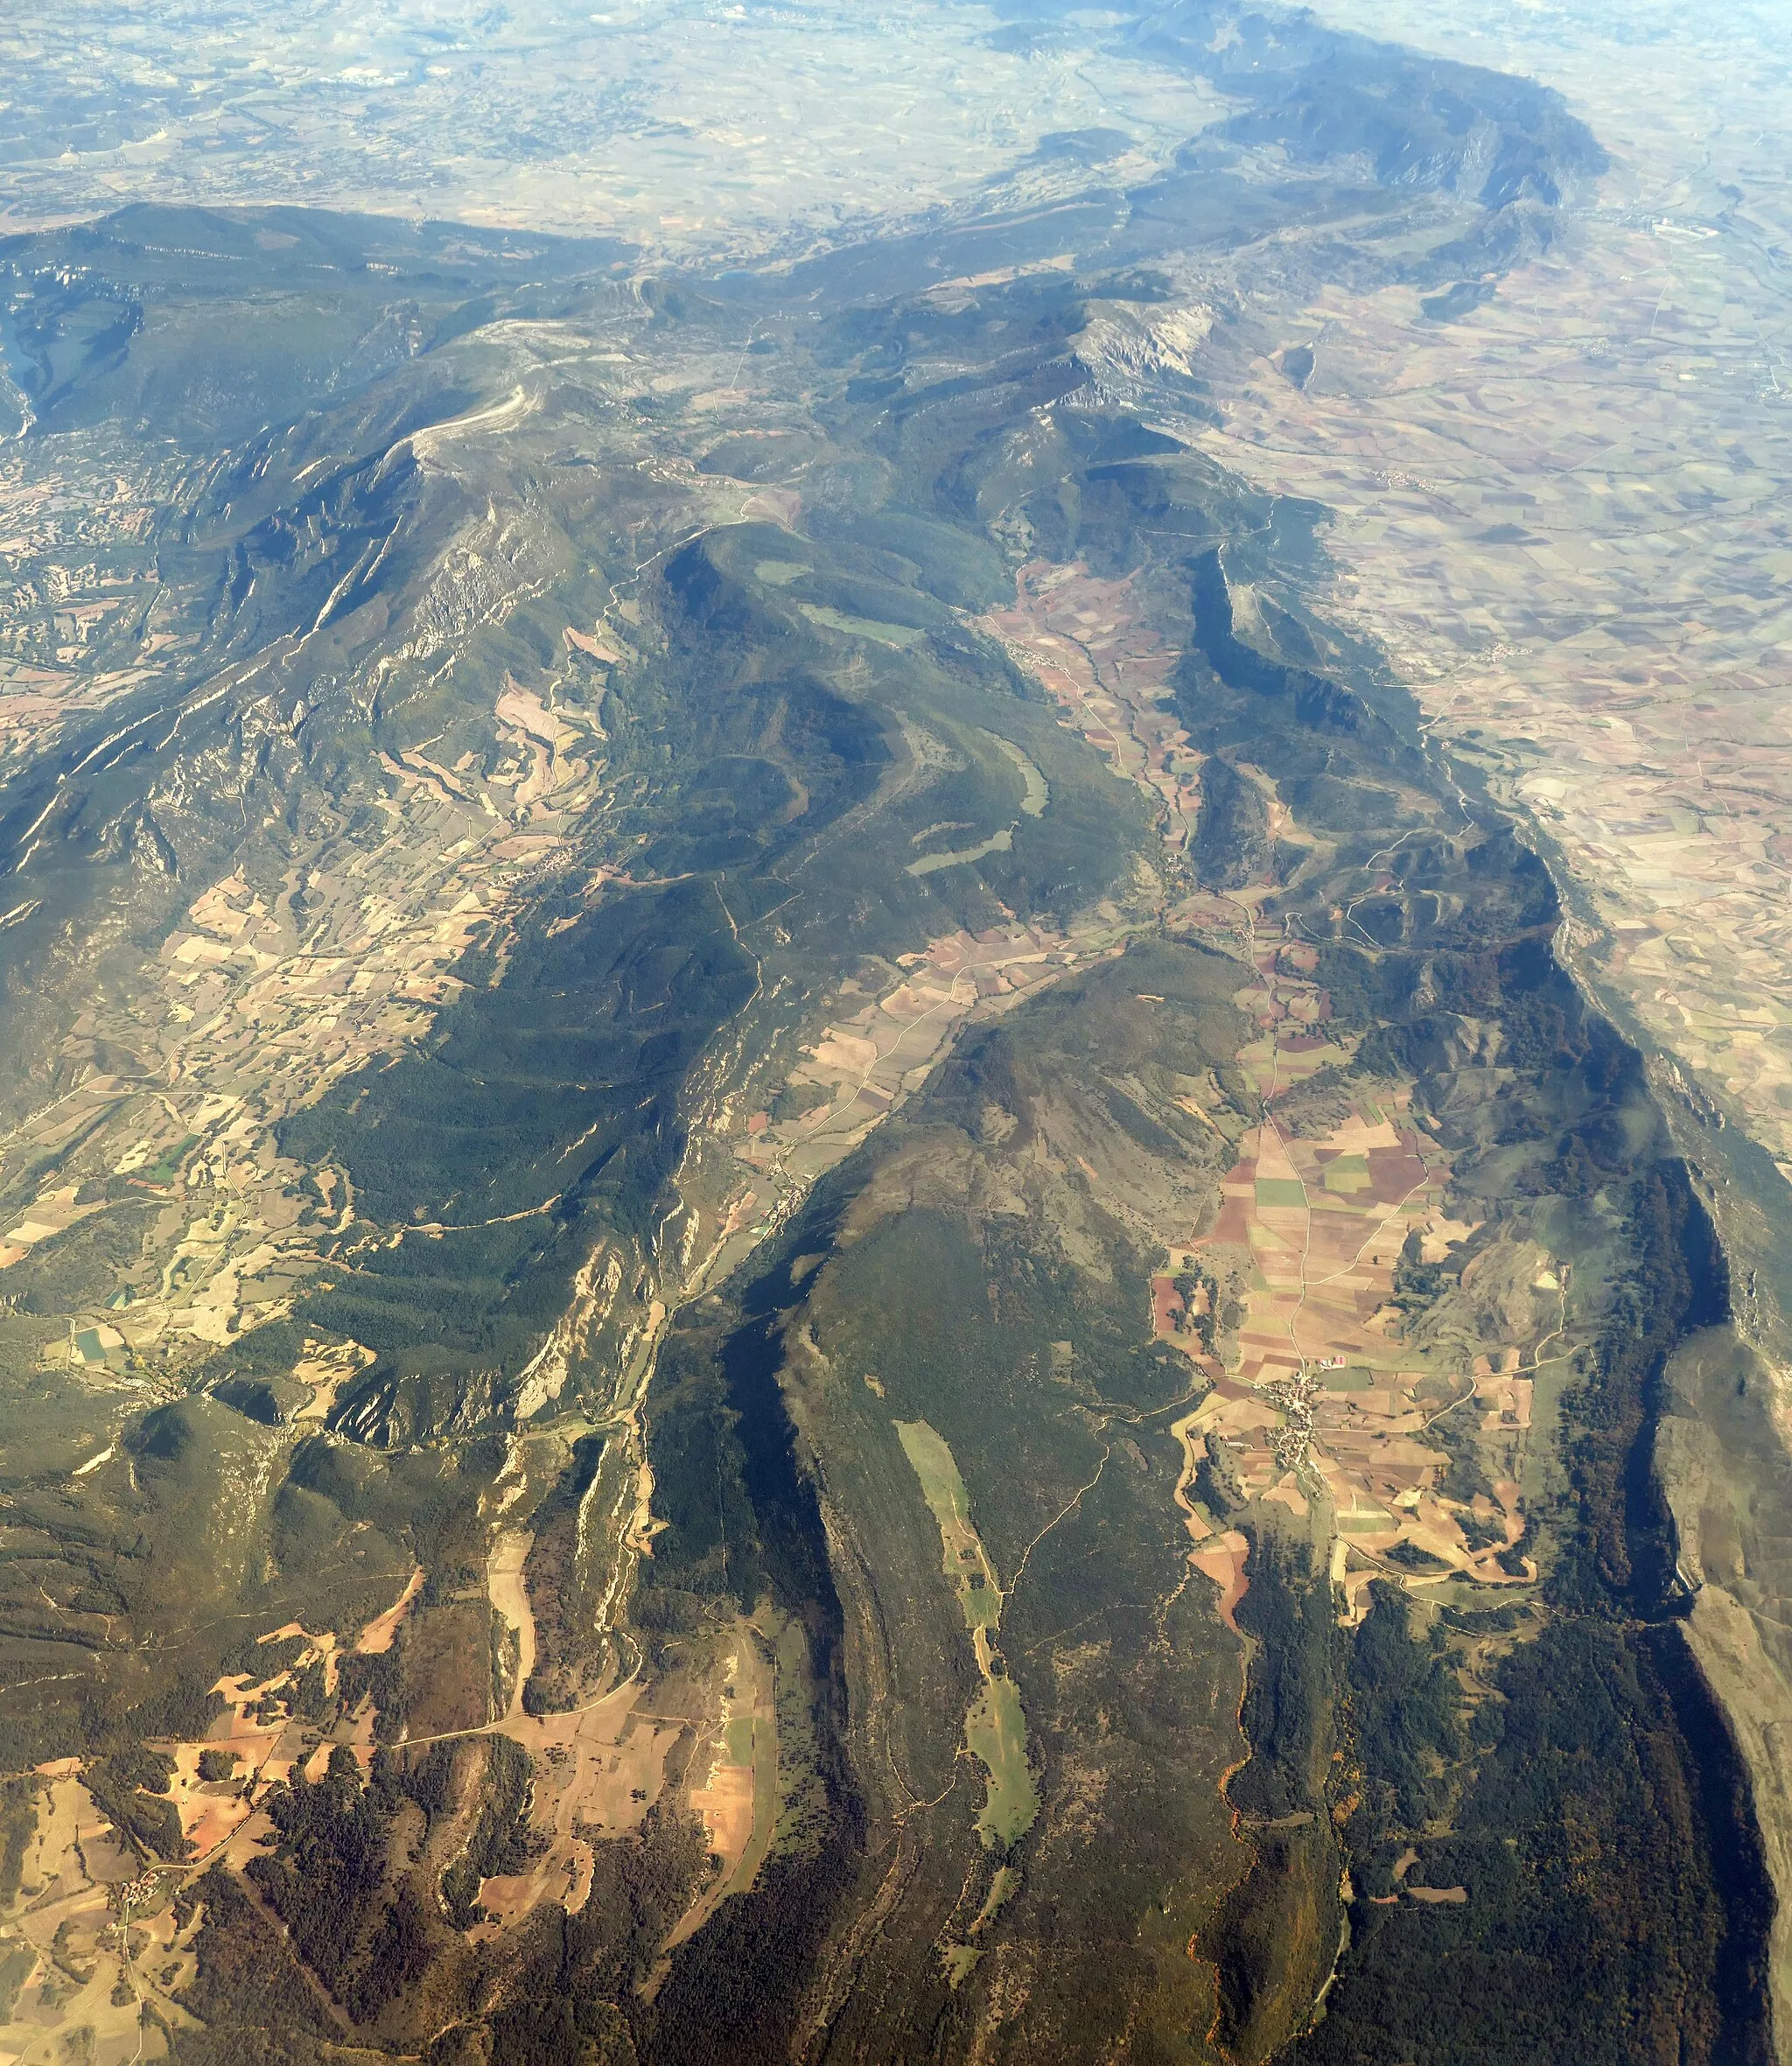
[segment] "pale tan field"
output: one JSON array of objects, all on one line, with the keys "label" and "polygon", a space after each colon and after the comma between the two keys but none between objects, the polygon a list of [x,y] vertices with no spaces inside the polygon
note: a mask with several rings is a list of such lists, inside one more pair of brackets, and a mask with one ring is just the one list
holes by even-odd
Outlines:
[{"label": "pale tan field", "polygon": [[[528,0],[484,21],[477,46],[444,38],[430,17],[332,15],[327,25],[236,0],[209,18],[215,35],[186,39],[179,63],[206,111],[192,123],[165,106],[157,130],[117,148],[68,151],[55,121],[14,146],[5,226],[99,213],[142,197],[200,205],[275,200],[566,234],[620,235],[651,256],[802,254],[882,215],[923,214],[974,202],[989,183],[1010,183],[1015,201],[1054,200],[1082,185],[1063,165],[1028,163],[1042,137],[1127,116],[1119,178],[1144,179],[1226,108],[1214,89],[1127,52],[1091,17],[1079,34],[1029,54],[991,40],[992,16],[934,0],[897,0],[871,19],[843,0],[814,0],[768,15],[647,0],[571,14]],[[115,92],[167,75],[167,38],[129,9],[64,4],[0,23],[0,58],[33,108],[92,93],[94,34],[105,36],[104,77]]]}]

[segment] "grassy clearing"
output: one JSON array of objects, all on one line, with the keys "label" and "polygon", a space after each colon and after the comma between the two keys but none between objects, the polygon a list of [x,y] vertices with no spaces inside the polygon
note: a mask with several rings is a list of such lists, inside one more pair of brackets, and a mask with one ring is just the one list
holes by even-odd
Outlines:
[{"label": "grassy clearing", "polygon": [[1010,740],[991,734],[997,746],[1014,764],[1022,775],[1025,789],[1020,809],[1024,815],[1034,817],[1043,815],[1050,802],[1049,785],[1039,769],[1021,748]]},{"label": "grassy clearing", "polygon": [[967,1746],[989,1774],[988,1795],[976,1826],[986,1845],[1009,1848],[1030,1829],[1040,1810],[1036,1782],[1026,1754],[1026,1722],[1018,1687],[1011,1678],[991,1677],[966,1717]]},{"label": "grassy clearing", "polygon": [[812,622],[834,631],[900,648],[914,645],[925,640],[927,634],[923,627],[893,624],[851,615],[825,606],[805,604],[800,606],[802,614]]},{"label": "grassy clearing", "polygon": [[966,1715],[965,1745],[987,1774],[987,1796],[976,1826],[986,1845],[1007,1848],[1026,1832],[1039,1812],[1038,1789],[1026,1752],[1027,1726],[1018,1689],[1002,1667],[995,1649],[1004,1597],[993,1566],[970,1519],[969,1494],[948,1445],[928,1422],[896,1422],[900,1439],[941,1530],[946,1573],[960,1601],[984,1685]]},{"label": "grassy clearing", "polygon": [[1012,846],[1012,828],[1004,828],[972,848],[929,855],[908,865],[906,871],[910,876],[923,876],[948,867],[976,862],[992,852],[1009,852]]}]

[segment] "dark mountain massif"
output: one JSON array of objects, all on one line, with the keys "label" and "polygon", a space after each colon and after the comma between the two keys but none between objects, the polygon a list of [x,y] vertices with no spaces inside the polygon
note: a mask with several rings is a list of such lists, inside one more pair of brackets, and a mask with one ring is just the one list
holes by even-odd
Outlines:
[{"label": "dark mountain massif", "polygon": [[[4,1270],[0,1276],[0,2008],[32,2041],[130,2046],[192,2066],[402,2058],[443,2066],[860,2060],[1756,2062],[1774,2056],[1765,1937],[1774,1904],[1745,1770],[1677,1629],[1690,1593],[1652,1459],[1689,1348],[1747,1371],[1699,1178],[1675,1153],[1640,1062],[1556,962],[1558,893],[1540,859],[1429,750],[1407,695],[1314,607],[1325,512],[1256,494],[1151,421],[1152,387],[1205,410],[1190,256],[1222,249],[1448,293],[1538,248],[1601,152],[1552,94],[1280,18],[1190,4],[1126,31],[1138,59],[1208,78],[1236,108],[1150,184],[1107,192],[1099,134],[1059,140],[1089,184],[1064,204],[959,213],[761,274],[654,273],[623,247],[284,210],[150,209],[0,243],[4,356],[32,419],[5,464],[17,507],[3,662],[37,713],[0,763]],[[1054,10],[1029,4],[993,33],[1050,44]]]}]

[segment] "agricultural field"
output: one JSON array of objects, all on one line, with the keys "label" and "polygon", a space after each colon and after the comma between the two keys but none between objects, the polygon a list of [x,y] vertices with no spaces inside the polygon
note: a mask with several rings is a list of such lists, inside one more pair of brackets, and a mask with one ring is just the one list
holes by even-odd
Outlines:
[{"label": "agricultural field", "polygon": [[[1242,1489],[1305,1517],[1321,1482],[1334,1520],[1330,1568],[1350,1620],[1359,1619],[1376,1577],[1411,1589],[1455,1575],[1494,1586],[1536,1582],[1533,1558],[1503,1561],[1525,1533],[1515,1458],[1499,1457],[1488,1489],[1459,1503],[1437,1495],[1451,1458],[1424,1439],[1432,1425],[1467,1408],[1470,1425],[1516,1444],[1529,1426],[1537,1360],[1560,1330],[1524,1351],[1489,1341],[1466,1369],[1411,1368],[1395,1280],[1403,1261],[1438,1267],[1480,1227],[1449,1217],[1450,1163],[1414,1121],[1410,1091],[1395,1082],[1349,1103],[1335,1124],[1285,1134],[1273,1116],[1278,1094],[1349,1056],[1300,1027],[1329,1003],[1297,970],[1316,955],[1270,943],[1259,956],[1264,980],[1235,1000],[1268,1030],[1238,1055],[1266,1103],[1265,1122],[1240,1138],[1240,1158],[1222,1180],[1220,1214],[1201,1241],[1170,1252],[1173,1272],[1154,1283],[1159,1337],[1177,1339],[1229,1299],[1241,1307],[1236,1369],[1213,1365],[1214,1391],[1175,1429],[1189,1456],[1183,1492],[1194,1482],[1197,1450],[1216,1435]],[[1200,1550],[1197,1566],[1232,1592],[1236,1545]],[[1227,1540],[1197,1503],[1190,1508],[1191,1532]],[[1565,1298],[1558,1276],[1541,1266],[1530,1288]]]},{"label": "agricultural field", "polygon": [[1014,607],[990,613],[984,623],[1059,701],[1067,718],[1109,761],[1116,774],[1139,785],[1158,810],[1161,834],[1172,855],[1185,856],[1199,820],[1200,756],[1190,749],[1188,732],[1166,708],[1180,651],[1163,644],[1140,613],[1129,581],[1102,581],[1081,564],[1061,568],[1037,562],[1020,570]]}]

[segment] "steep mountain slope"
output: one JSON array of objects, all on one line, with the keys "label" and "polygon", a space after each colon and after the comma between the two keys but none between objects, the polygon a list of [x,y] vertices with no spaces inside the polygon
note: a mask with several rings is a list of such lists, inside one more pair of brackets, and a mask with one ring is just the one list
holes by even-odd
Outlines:
[{"label": "steep mountain slope", "polygon": [[[1638,1064],[1554,962],[1555,887],[1498,814],[1428,754],[1410,704],[1310,606],[1322,511],[1253,492],[1144,419],[1153,389],[1200,406],[1204,325],[1174,281],[1190,249],[1231,241],[1436,284],[1547,234],[1555,196],[1599,158],[1553,97],[1310,32],[1241,19],[1218,83],[1246,105],[1213,146],[1139,187],[987,205],[759,276],[650,273],[620,248],[316,214],[144,210],[10,244],[9,359],[33,417],[4,487],[16,524],[4,788],[4,1985],[32,2039],[223,2059],[1321,2058],[1767,2057],[1766,1878],[1743,1775],[1675,1627],[1690,1589],[1648,1464],[1670,1355],[1726,1339],[1722,1258]],[[1158,19],[1139,50],[1207,75],[1219,18],[1191,9]]]}]

